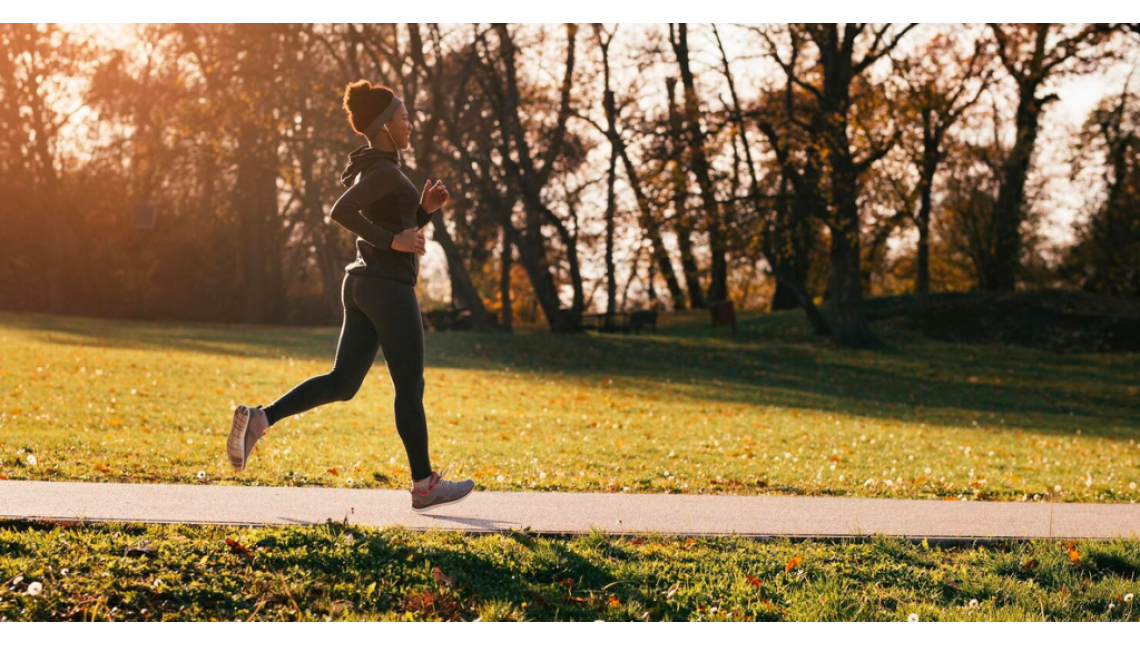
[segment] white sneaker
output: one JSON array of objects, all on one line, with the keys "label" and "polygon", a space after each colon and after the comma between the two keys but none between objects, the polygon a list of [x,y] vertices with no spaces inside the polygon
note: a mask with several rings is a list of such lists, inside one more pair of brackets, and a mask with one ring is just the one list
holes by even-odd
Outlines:
[{"label": "white sneaker", "polygon": [[231,431],[227,440],[227,454],[234,469],[239,472],[244,469],[248,458],[255,444],[264,434],[269,425],[264,411],[259,408],[253,408],[239,405],[235,411]]}]

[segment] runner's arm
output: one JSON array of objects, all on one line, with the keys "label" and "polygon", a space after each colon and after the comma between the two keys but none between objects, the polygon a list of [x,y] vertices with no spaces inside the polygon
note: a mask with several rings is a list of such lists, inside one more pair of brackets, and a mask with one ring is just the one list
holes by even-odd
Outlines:
[{"label": "runner's arm", "polygon": [[345,191],[332,207],[330,213],[331,219],[379,249],[390,249],[395,234],[387,229],[374,223],[362,214],[362,209],[390,192],[395,185],[390,174],[381,170],[369,174],[358,179],[356,183]]}]

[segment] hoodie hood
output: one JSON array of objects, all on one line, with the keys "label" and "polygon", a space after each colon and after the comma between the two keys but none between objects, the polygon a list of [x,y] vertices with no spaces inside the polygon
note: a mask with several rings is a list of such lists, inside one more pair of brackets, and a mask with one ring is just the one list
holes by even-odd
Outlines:
[{"label": "hoodie hood", "polygon": [[398,153],[386,151],[366,145],[362,145],[350,153],[349,160],[340,177],[342,184],[347,187],[352,186],[358,173],[367,172],[386,159],[391,161],[399,167],[401,163]]}]

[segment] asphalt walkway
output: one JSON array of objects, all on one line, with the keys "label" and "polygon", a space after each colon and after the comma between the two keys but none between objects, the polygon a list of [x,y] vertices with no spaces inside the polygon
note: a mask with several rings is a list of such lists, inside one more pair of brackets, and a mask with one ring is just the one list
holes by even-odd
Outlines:
[{"label": "asphalt walkway", "polygon": [[410,509],[410,492],[399,490],[152,484],[123,484],[0,480],[0,518],[165,523],[264,525],[323,523],[329,519],[376,527],[400,525],[417,530],[437,529],[484,533],[518,529],[540,534],[580,534],[595,528],[614,534],[629,535],[656,531],[676,535],[738,535],[751,537],[838,538],[886,535],[937,542],[1046,538],[1140,538],[1140,504],[944,501],[841,497],[513,492],[474,491],[466,500],[419,515]]}]

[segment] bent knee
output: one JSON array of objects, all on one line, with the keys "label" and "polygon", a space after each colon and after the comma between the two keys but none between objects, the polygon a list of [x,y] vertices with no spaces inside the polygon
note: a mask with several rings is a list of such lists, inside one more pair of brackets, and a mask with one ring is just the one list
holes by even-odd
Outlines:
[{"label": "bent knee", "polygon": [[333,383],[333,395],[336,400],[341,401],[348,401],[353,399],[362,387],[363,383],[363,379],[355,378],[346,378],[335,373],[330,373]]}]

